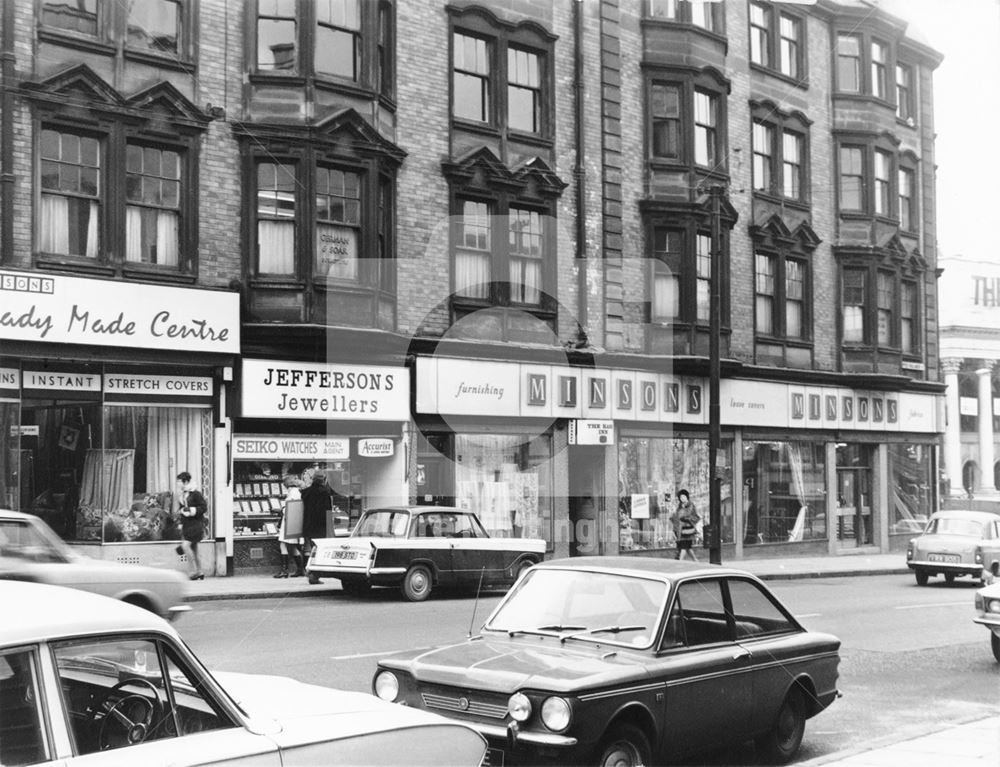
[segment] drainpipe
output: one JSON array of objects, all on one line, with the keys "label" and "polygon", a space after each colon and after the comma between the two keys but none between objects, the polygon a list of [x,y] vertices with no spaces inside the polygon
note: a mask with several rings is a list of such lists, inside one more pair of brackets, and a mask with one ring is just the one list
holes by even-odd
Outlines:
[{"label": "drainpipe", "polygon": [[584,109],[584,75],[582,41],[584,31],[583,18],[583,0],[574,0],[574,62],[575,120],[575,165],[573,171],[575,181],[577,218],[576,225],[576,261],[578,269],[578,304],[577,313],[578,335],[578,347],[588,346],[588,336],[586,327],[588,306],[585,188]]},{"label": "drainpipe", "polygon": [[11,0],[6,0],[3,4],[2,25],[2,40],[0,46],[0,86],[2,93],[0,100],[0,231],[0,263],[9,262],[13,255],[13,233],[12,235],[14,190],[13,155],[13,123],[15,75],[14,36],[15,3]]}]

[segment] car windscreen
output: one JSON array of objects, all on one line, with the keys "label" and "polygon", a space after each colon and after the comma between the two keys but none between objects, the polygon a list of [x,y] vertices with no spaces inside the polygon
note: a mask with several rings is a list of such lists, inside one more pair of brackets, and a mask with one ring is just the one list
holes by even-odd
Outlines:
[{"label": "car windscreen", "polygon": [[614,573],[539,568],[530,570],[485,626],[485,630],[520,634],[553,634],[560,637],[646,647],[655,635],[661,610],[666,598],[668,587],[663,581]]},{"label": "car windscreen", "polygon": [[941,517],[933,519],[926,532],[930,534],[942,534],[968,536],[977,538],[982,537],[984,532],[982,523],[975,520],[947,517]]},{"label": "car windscreen", "polygon": [[405,537],[409,522],[409,515],[406,511],[387,510],[373,510],[366,512],[359,522],[352,534],[354,536],[377,537]]},{"label": "car windscreen", "polygon": [[67,561],[69,555],[64,545],[52,534],[40,524],[33,524],[23,519],[2,519],[0,523],[0,556],[14,558],[39,563],[59,563]]}]

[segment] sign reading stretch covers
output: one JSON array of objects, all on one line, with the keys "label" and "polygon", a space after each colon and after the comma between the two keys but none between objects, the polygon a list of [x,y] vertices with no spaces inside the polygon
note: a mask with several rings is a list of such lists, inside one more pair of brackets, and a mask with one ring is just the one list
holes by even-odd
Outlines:
[{"label": "sign reading stretch covers", "polygon": [[409,419],[409,372],[407,368],[358,365],[347,365],[244,359],[241,366],[242,374],[240,389],[242,397],[241,413],[242,417],[293,419],[404,421]]},{"label": "sign reading stretch covers", "polygon": [[0,339],[27,341],[158,349],[183,349],[200,352],[239,353],[239,297],[235,292],[206,290],[21,272],[0,271]]}]

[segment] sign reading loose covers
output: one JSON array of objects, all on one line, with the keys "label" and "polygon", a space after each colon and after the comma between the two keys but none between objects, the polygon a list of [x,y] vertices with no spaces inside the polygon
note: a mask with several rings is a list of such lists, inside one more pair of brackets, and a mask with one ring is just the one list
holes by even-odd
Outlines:
[{"label": "sign reading loose covers", "polygon": [[176,287],[23,272],[0,271],[0,339],[54,343],[115,346],[131,348],[172,349],[233,354],[239,353],[239,298],[235,292]]}]

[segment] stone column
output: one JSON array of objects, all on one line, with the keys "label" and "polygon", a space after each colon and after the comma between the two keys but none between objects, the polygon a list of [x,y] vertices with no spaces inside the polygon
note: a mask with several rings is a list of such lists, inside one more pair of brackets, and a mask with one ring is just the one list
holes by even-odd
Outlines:
[{"label": "stone column", "polygon": [[960,415],[960,399],[958,375],[961,365],[961,358],[942,359],[941,365],[946,385],[946,406],[947,422],[945,434],[944,459],[946,475],[949,481],[949,496],[960,497],[964,495],[962,479],[961,424]]},{"label": "stone column", "polygon": [[996,495],[993,466],[994,462],[992,372],[995,364],[994,360],[983,360],[983,364],[976,372],[978,379],[978,425],[980,480],[979,485],[974,492],[976,496],[989,495]]}]

